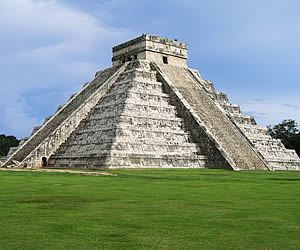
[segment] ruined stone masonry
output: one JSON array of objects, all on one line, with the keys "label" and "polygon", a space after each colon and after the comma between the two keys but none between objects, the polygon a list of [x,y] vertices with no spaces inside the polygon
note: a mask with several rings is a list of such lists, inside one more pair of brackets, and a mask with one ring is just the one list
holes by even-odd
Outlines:
[{"label": "ruined stone masonry", "polygon": [[280,140],[272,139],[266,128],[257,126],[253,117],[244,115],[238,105],[230,104],[226,95],[215,90],[212,82],[202,79],[198,71],[187,67],[187,44],[149,35],[144,35],[119,45],[113,48],[112,67],[96,73],[95,78],[84,86],[80,92],[72,96],[66,104],[59,107],[54,115],[46,118],[42,126],[34,128],[30,137],[23,138],[19,146],[11,149],[3,166],[94,169],[121,168],[218,168],[234,170],[300,170],[300,160],[294,150],[286,150]]}]

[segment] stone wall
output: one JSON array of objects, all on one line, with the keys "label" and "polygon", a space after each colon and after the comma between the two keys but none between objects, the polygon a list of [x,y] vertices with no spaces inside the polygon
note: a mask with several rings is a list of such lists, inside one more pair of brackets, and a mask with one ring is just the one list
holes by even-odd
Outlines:
[{"label": "stone wall", "polygon": [[144,59],[160,63],[163,59],[163,55],[168,64],[175,65],[180,65],[186,68],[187,52],[188,46],[186,44],[165,38],[161,38],[157,36],[146,35],[142,35],[142,36],[114,47],[113,50],[113,56],[112,61],[114,66],[122,64],[126,62],[138,59]]}]

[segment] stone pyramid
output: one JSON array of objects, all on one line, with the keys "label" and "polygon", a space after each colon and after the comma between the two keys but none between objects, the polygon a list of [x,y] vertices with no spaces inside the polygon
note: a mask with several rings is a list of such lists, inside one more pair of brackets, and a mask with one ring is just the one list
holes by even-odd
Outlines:
[{"label": "stone pyramid", "polygon": [[84,85],[81,91],[71,97],[67,104],[60,106],[54,115],[46,118],[43,125],[34,129],[31,136],[23,139],[18,148],[11,148],[5,166],[15,165],[31,167],[104,169],[111,168],[219,168],[235,170],[300,170],[300,160],[294,150],[287,150],[280,141],[271,138],[266,128],[257,126],[254,118],[243,114],[238,105],[230,104],[225,94],[215,90],[212,82],[203,80],[198,71],[187,67],[187,44],[149,35],[144,35],[117,46],[113,48],[112,67],[96,73],[94,80]]}]

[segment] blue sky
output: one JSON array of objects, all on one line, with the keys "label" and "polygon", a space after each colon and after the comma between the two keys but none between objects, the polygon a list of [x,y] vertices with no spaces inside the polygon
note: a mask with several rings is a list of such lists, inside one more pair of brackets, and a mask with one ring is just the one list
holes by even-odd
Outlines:
[{"label": "blue sky", "polygon": [[189,44],[189,67],[197,69],[204,79],[212,80],[217,90],[227,93],[231,103],[239,104],[245,113],[254,115],[259,125],[277,124],[284,119],[294,119],[300,124],[299,72],[300,66],[300,2],[291,0],[280,1],[274,0],[212,0],[208,1],[196,0],[163,0],[157,1],[129,0],[0,0],[0,7],[0,71],[1,75],[0,108],[0,133],[21,137],[30,135],[32,128],[42,123],[45,117],[54,113],[58,105],[66,103],[71,94],[79,91],[85,82],[92,80],[95,72],[111,66],[111,47],[146,33],[178,40]]}]

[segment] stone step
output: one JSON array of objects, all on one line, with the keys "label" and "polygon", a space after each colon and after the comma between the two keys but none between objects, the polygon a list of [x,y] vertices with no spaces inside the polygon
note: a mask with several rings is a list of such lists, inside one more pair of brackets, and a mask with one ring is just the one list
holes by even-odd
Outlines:
[{"label": "stone step", "polygon": [[[136,128],[141,129],[148,129],[150,128],[155,130],[158,129],[173,129],[177,131],[180,129],[184,129],[185,127],[182,118],[172,119],[160,120],[162,119],[144,118],[138,118],[122,116],[123,117],[109,117],[105,119],[93,119],[92,116],[88,122],[88,124],[84,126],[88,128],[87,129],[92,131],[97,129],[101,130],[107,127],[107,128],[112,129],[116,127],[118,127],[132,129]],[[90,128],[93,127],[93,129]]]},{"label": "stone step", "polygon": [[130,102],[130,100],[126,100],[123,102],[117,104],[119,105],[96,105],[94,109],[98,112],[105,113],[103,112],[121,111],[125,109],[128,110],[132,110],[141,111],[149,113],[168,113],[177,114],[176,108],[172,106],[167,106],[161,107],[163,106],[145,104],[141,104]]},{"label": "stone step", "polygon": [[131,80],[140,79],[147,79],[155,81],[156,77],[156,73],[152,71],[145,71],[133,69],[134,70],[127,70],[121,74],[117,80],[118,81],[122,81],[128,79],[133,79]]},{"label": "stone step", "polygon": [[254,120],[253,116],[245,115],[241,113],[237,114],[239,113],[230,113],[231,118],[234,119],[235,123],[237,123],[239,126],[240,124],[247,125],[256,125],[256,121]]},{"label": "stone step", "polygon": [[175,113],[173,109],[173,112],[165,112],[164,113],[165,109],[161,109],[161,112],[149,112],[147,111],[152,109],[136,110],[131,110],[127,108],[125,108],[122,110],[113,111],[107,112],[96,112],[98,113],[92,115],[91,118],[94,119],[104,119],[121,115],[123,116],[135,118],[145,118],[152,119],[150,118],[161,120],[173,120],[175,117]]},{"label": "stone step", "polygon": [[156,82],[150,82],[146,83],[145,81],[141,82],[133,81],[129,79],[125,82],[119,83],[121,82],[116,82],[109,91],[110,95],[120,95],[120,94],[128,92],[128,91],[133,92],[138,92],[146,94],[159,95],[162,93],[162,86]]},{"label": "stone step", "polygon": [[239,105],[232,104],[228,103],[220,103],[221,107],[225,110],[224,111],[229,113],[230,114],[242,114],[241,110]]},{"label": "stone step", "polygon": [[299,161],[295,161],[291,160],[290,161],[278,160],[276,158],[275,162],[274,160],[269,160],[270,165],[272,166],[272,170],[285,170],[296,171],[300,169],[300,163]]},{"label": "stone step", "polygon": [[268,159],[272,159],[277,158],[279,161],[284,160],[295,160],[300,162],[300,160],[295,151],[291,152],[284,150],[286,151],[280,150],[281,151],[274,149],[270,150],[270,149],[268,150],[262,150],[261,153]]},{"label": "stone step", "polygon": [[173,157],[168,155],[163,155],[159,157],[155,155],[136,154],[134,155],[124,157],[120,156],[114,156],[108,155],[100,157],[72,157],[74,158],[66,157],[61,157],[57,156],[53,157],[49,160],[49,168],[53,167],[56,168],[86,168],[86,167],[94,169],[115,168],[204,168],[206,161],[206,157],[199,157],[201,156],[187,158],[183,157],[179,158],[177,155]]},{"label": "stone step", "polygon": [[120,123],[116,123],[118,124],[112,122],[106,123],[104,123],[108,121],[96,120],[89,120],[89,122],[81,129],[77,131],[77,134],[88,133],[90,134],[93,133],[110,130],[127,130],[134,131],[138,129],[145,132],[146,134],[148,131],[153,133],[160,132],[170,132],[177,133],[181,132],[184,134],[189,134],[189,132],[187,132],[185,127],[183,121],[175,121],[155,120],[151,121],[146,124],[139,124],[138,126],[131,120],[130,124],[125,122]]},{"label": "stone step", "polygon": [[136,89],[134,89],[129,88],[118,92],[115,88],[115,91],[111,91],[106,95],[105,96],[103,100],[105,101],[106,99],[115,98],[115,99],[118,98],[118,99],[123,98],[130,97],[138,99],[145,99],[146,97],[151,100],[152,99],[158,99],[156,98],[164,99],[168,100],[168,95],[162,92],[162,90],[158,91],[146,92],[140,89],[134,90]]},{"label": "stone step", "polygon": [[226,94],[222,92],[215,92],[214,95],[215,102],[216,101],[220,103],[229,103],[228,99]]},{"label": "stone step", "polygon": [[189,152],[198,152],[199,150],[198,146],[184,139],[180,143],[180,140],[176,140],[176,143],[170,140],[166,141],[162,139],[154,140],[156,139],[148,140],[138,140],[134,141],[127,138],[119,138],[116,140],[108,137],[99,139],[91,140],[89,138],[85,140],[86,139],[79,140],[79,138],[76,138],[77,140],[71,142],[67,142],[61,145],[61,146],[65,152],[67,147],[72,148],[71,151],[78,150],[85,152],[86,148],[90,148],[93,151],[95,147],[100,150],[107,148],[111,148],[111,146],[125,149],[127,148],[138,149],[143,148],[151,150],[159,150],[166,149],[174,151],[178,151],[183,152],[183,148]]},{"label": "stone step", "polygon": [[99,124],[108,124],[118,122],[122,123],[139,125],[142,124],[148,124],[148,126],[151,126],[151,124],[155,125],[156,124],[162,125],[162,127],[168,126],[167,123],[170,123],[171,128],[175,122],[175,124],[181,124],[183,121],[183,119],[178,117],[172,117],[174,116],[164,118],[160,117],[148,116],[143,115],[145,114],[135,115],[123,115],[123,114],[118,116],[114,115],[107,115],[103,114],[99,113],[101,114],[91,114],[89,118],[89,122],[95,120],[99,122]]},{"label": "stone step", "polygon": [[124,100],[127,100],[131,102],[138,103],[146,105],[148,104],[151,105],[165,106],[169,106],[168,100],[169,101],[168,97],[164,95],[156,95],[158,94],[153,95],[149,95],[141,93],[123,93],[125,94],[115,95],[104,96],[103,101],[104,102],[108,105],[117,105],[120,103],[124,102]]},{"label": "stone step", "polygon": [[111,92],[117,91],[124,90],[124,91],[129,89],[138,90],[144,92],[151,92],[156,91],[161,92],[162,90],[162,86],[160,82],[148,81],[137,81],[129,79],[128,80],[120,82],[116,82],[112,88],[111,87]]},{"label": "stone step", "polygon": [[[54,156],[74,157],[75,156],[101,156],[105,154],[111,154],[116,155],[114,154],[132,155],[140,153],[147,154],[152,154],[156,150],[163,150],[164,153],[156,153],[156,157],[166,154],[173,157],[177,156],[178,157],[189,157],[192,155],[199,155],[200,153],[192,150],[188,147],[184,148],[184,147],[180,150],[173,151],[172,148],[166,146],[157,145],[153,144],[153,147],[149,147],[152,145],[140,145],[136,144],[136,145],[132,144],[129,146],[124,144],[120,145],[122,146],[114,145],[104,144],[106,145],[97,145],[93,148],[96,150],[90,149],[92,145],[86,145],[86,147],[82,146],[75,145],[71,147],[67,147],[65,152],[63,148],[56,152]],[[107,148],[104,147],[107,146]]]},{"label": "stone step", "polygon": [[180,137],[185,136],[189,137],[191,136],[189,131],[185,131],[181,128],[174,129],[169,127],[163,128],[138,128],[135,126],[128,127],[121,124],[118,124],[118,125],[110,127],[103,126],[102,128],[93,128],[85,127],[77,131],[77,136],[81,135],[87,137],[95,137],[103,135],[108,133],[120,136],[137,137],[137,136],[141,137],[150,138],[159,138],[162,136],[167,136],[170,134],[175,137],[180,135]]}]

